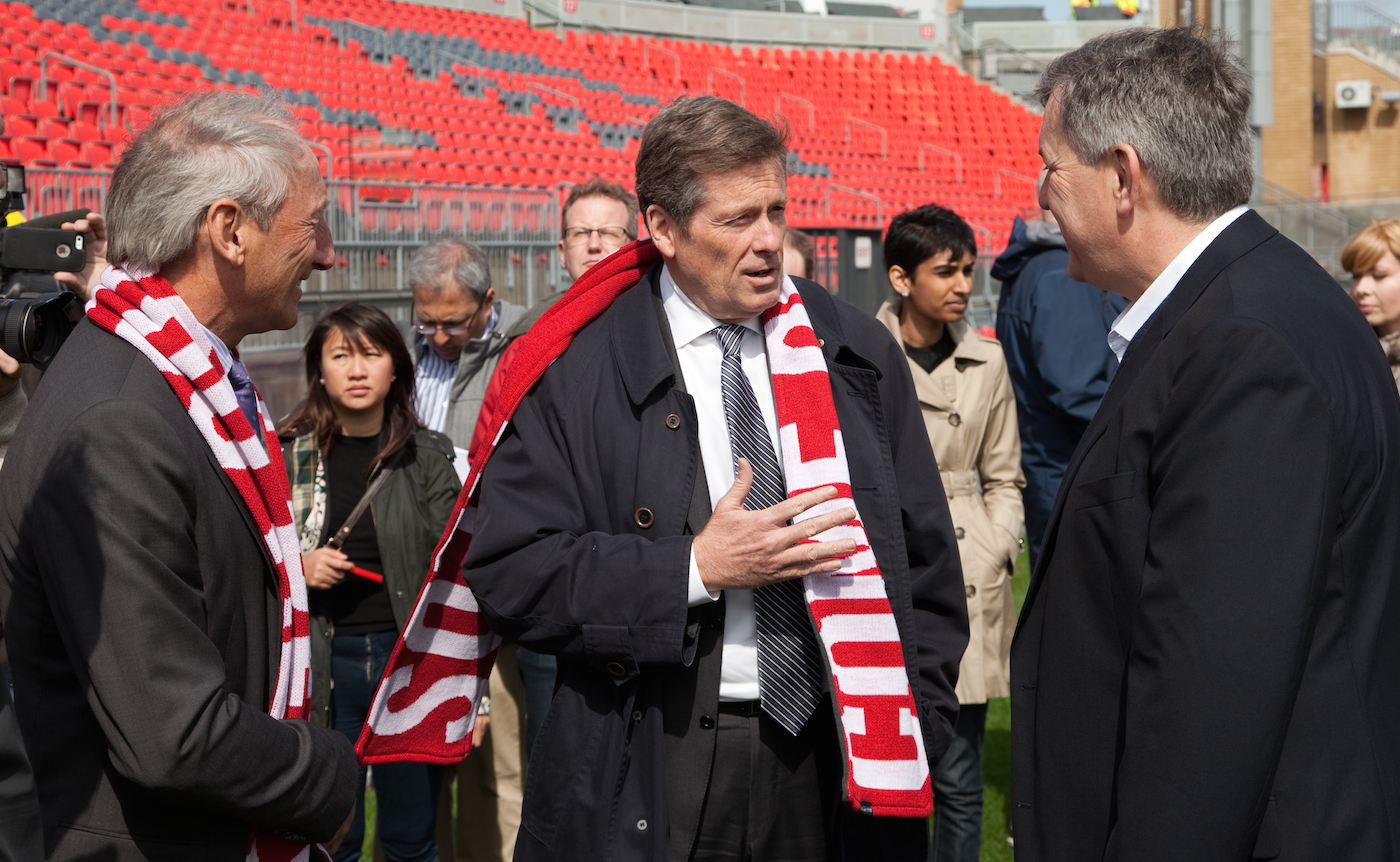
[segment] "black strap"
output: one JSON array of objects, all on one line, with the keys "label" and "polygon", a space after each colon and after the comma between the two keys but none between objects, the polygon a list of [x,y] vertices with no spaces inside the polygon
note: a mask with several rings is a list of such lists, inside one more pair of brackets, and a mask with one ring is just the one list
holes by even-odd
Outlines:
[{"label": "black strap", "polygon": [[383,467],[349,515],[339,531],[327,541],[326,546],[334,550],[339,550],[356,524],[393,471],[393,467]]}]

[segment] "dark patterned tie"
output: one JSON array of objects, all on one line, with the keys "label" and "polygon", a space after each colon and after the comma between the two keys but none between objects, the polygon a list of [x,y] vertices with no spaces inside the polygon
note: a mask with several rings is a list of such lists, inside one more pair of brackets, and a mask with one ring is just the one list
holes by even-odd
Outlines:
[{"label": "dark patterned tie", "polygon": [[228,373],[228,377],[232,386],[237,400],[242,411],[257,434],[261,438],[262,430],[257,407],[257,396],[245,366],[239,359],[233,358]]},{"label": "dark patterned tie", "polygon": [[[801,730],[823,695],[825,677],[819,647],[800,578],[754,589],[758,665],[762,710],[795,736]],[[739,456],[748,460],[753,470],[753,485],[744,508],[758,511],[786,500],[784,481],[772,443],[751,385],[741,366],[741,346],[746,327],[726,324],[713,330],[723,351],[721,385],[732,453],[736,466]]]}]

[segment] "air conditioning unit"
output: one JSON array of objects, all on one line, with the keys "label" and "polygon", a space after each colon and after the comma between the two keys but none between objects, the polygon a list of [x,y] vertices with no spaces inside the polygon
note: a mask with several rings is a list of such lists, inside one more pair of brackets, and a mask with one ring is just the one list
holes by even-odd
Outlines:
[{"label": "air conditioning unit", "polygon": [[1372,82],[1363,80],[1337,81],[1335,92],[1335,106],[1340,109],[1369,108],[1372,102]]}]

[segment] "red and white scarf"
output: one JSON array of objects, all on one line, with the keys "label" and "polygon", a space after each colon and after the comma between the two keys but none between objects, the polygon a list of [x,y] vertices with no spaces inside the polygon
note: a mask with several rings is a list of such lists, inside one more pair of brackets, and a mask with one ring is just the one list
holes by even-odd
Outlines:
[{"label": "red and white scarf", "polygon": [[[592,267],[512,348],[498,368],[501,401],[486,420],[489,445],[473,453],[470,471],[447,531],[434,554],[431,571],[378,690],[357,749],[363,762],[407,760],[450,764],[469,754],[476,708],[500,642],[481,614],[461,571],[476,520],[480,476],[520,401],[578,331],[639,280],[660,258],[649,239],[624,248]],[[805,577],[805,595],[827,654],[846,761],[845,797],[852,808],[883,816],[927,817],[932,811],[931,781],[918,715],[906,670],[899,634],[879,568],[858,514],[856,520],[813,537],[813,542],[855,539],[858,548],[838,572]],[[789,497],[819,487],[836,486],[839,497],[804,513],[799,520],[847,507],[855,509],[847,461],[822,350],[794,284],[785,278],[779,302],[762,315]]]},{"label": "red and white scarf", "polygon": [[[85,310],[94,324],[132,344],[157,367],[179,398],[251,514],[276,569],[282,610],[282,627],[278,674],[268,713],[276,719],[305,719],[309,713],[310,673],[309,613],[297,534],[293,522],[288,481],[269,412],[259,396],[257,405],[264,438],[274,443],[265,448],[238,403],[234,390],[205,330],[167,280],[159,274],[133,274],[113,265],[105,271]],[[322,849],[255,829],[250,833],[247,856],[249,862],[309,862],[329,859]]]}]

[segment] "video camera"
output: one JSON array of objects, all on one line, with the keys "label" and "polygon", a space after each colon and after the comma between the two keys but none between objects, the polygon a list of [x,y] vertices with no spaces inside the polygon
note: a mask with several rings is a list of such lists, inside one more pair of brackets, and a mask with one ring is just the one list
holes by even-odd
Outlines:
[{"label": "video camera", "polygon": [[56,272],[81,272],[86,266],[85,236],[77,231],[60,229],[60,225],[87,217],[89,210],[70,211],[11,225],[6,224],[6,215],[23,210],[26,186],[24,169],[17,165],[0,163],[0,179],[4,188],[0,192],[0,349],[20,362],[47,368],[82,314],[82,304],[76,294],[59,283],[52,275]]}]

